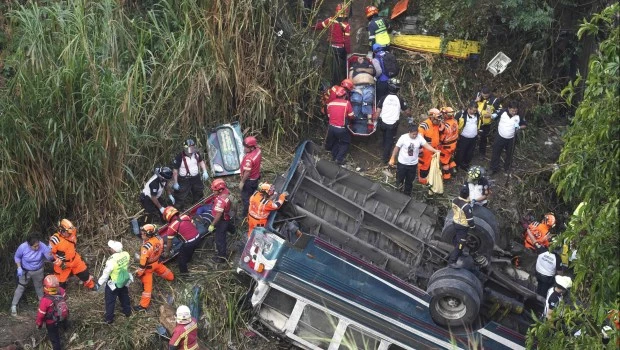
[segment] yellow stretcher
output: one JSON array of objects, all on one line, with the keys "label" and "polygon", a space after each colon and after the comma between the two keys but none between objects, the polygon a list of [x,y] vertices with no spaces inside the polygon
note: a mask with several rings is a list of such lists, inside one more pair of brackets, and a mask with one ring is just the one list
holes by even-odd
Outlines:
[{"label": "yellow stretcher", "polygon": [[472,54],[476,55],[480,53],[480,44],[478,41],[462,40],[454,40],[448,42],[444,52],[442,52],[442,38],[437,36],[417,35],[395,35],[391,37],[391,45],[397,47],[407,50],[440,54],[460,59],[467,59]]}]

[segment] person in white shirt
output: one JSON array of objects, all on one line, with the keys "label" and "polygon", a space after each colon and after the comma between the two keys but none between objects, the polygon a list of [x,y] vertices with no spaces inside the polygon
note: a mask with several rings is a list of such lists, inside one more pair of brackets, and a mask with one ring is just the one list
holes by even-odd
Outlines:
[{"label": "person in white shirt", "polygon": [[536,250],[538,255],[536,265],[537,293],[545,298],[549,289],[553,286],[556,273],[561,269],[561,259],[555,252],[551,252],[545,247],[541,247]]},{"label": "person in white shirt", "polygon": [[463,170],[467,171],[474,156],[475,147],[481,125],[481,118],[477,108],[477,103],[473,100],[468,106],[468,108],[457,113],[456,118],[460,134],[458,139],[455,159],[458,167]]},{"label": "person in white shirt", "polygon": [[411,195],[413,184],[417,174],[418,157],[421,147],[436,153],[440,153],[440,151],[432,147],[418,132],[418,126],[413,124],[409,126],[409,132],[401,136],[398,140],[393,150],[389,165],[397,168],[397,187],[404,187],[403,192],[406,195]]},{"label": "person in white shirt", "polygon": [[408,105],[398,95],[400,87],[400,81],[395,78],[391,78],[388,82],[388,94],[377,101],[377,108],[374,116],[379,118],[379,129],[383,132],[382,145],[383,149],[382,156],[382,160],[384,164],[388,163],[393,146],[396,139],[396,133],[398,128],[401,112],[407,117],[411,115]]},{"label": "person in white shirt", "polygon": [[517,105],[512,101],[508,106],[507,110],[500,111],[495,117],[499,116],[498,130],[498,134],[493,144],[492,151],[492,155],[490,163],[491,175],[492,175],[498,172],[500,167],[500,159],[502,151],[506,151],[504,162],[504,169],[507,173],[510,168],[513,156],[515,145],[515,139],[517,131],[526,127],[525,122],[519,117]]}]

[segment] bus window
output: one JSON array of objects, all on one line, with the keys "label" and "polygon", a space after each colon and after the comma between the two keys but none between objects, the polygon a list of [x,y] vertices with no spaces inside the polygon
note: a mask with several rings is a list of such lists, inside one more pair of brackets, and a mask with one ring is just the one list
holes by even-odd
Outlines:
[{"label": "bus window", "polygon": [[378,349],[381,341],[368,334],[361,331],[353,327],[349,326],[346,330],[340,345],[339,350],[358,350],[356,349],[373,350]]},{"label": "bus window", "polygon": [[405,349],[399,346],[394,344],[390,344],[388,348],[388,350],[405,350]]},{"label": "bus window", "polygon": [[335,330],[338,323],[338,319],[329,314],[310,305],[306,305],[295,330],[294,334],[303,339],[313,344],[323,348],[328,348]]},{"label": "bus window", "polygon": [[271,288],[262,304],[263,307],[268,306],[271,308],[276,310],[287,317],[290,316],[296,302],[296,299],[274,288]]}]

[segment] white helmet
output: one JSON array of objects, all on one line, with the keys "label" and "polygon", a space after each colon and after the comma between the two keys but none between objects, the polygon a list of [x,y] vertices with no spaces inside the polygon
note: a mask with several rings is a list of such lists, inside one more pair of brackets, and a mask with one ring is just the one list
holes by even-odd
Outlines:
[{"label": "white helmet", "polygon": [[176,322],[180,324],[187,324],[191,322],[191,313],[189,307],[185,305],[182,305],[177,308],[176,313]]},{"label": "white helmet", "polygon": [[566,276],[555,275],[555,283],[559,286],[567,290],[571,288],[572,286],[572,280],[570,277]]}]

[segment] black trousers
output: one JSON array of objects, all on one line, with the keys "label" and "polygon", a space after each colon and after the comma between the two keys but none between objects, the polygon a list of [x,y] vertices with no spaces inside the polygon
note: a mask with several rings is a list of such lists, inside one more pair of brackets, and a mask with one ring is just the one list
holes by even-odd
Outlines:
[{"label": "black trousers", "polygon": [[[140,195],[140,202],[145,211],[145,217],[142,224],[151,223],[163,224],[164,222],[163,218],[159,210],[151,200],[150,197],[145,195],[142,192]],[[161,197],[159,199],[161,206],[166,206]]]},{"label": "black trousers", "polygon": [[482,156],[486,154],[486,149],[490,134],[491,130],[491,124],[487,124],[481,126],[479,134],[479,152]]},{"label": "black trousers", "polygon": [[375,86],[376,88],[376,99],[377,101],[381,99],[381,97],[386,96],[388,93],[388,82],[387,80],[385,81],[377,81]]},{"label": "black trousers", "polygon": [[399,188],[404,185],[403,193],[406,195],[411,195],[413,183],[417,175],[417,164],[413,165],[405,165],[397,162],[397,169],[396,176],[397,184]]},{"label": "black trousers", "polygon": [[178,261],[179,271],[182,273],[188,273],[188,263],[191,262],[194,252],[198,244],[198,239],[193,241],[188,243],[183,243],[179,251],[178,257]]},{"label": "black trousers", "polygon": [[536,278],[538,283],[537,288],[537,294],[542,295],[540,296],[546,297],[548,291],[554,284],[554,276],[546,276],[536,272]]},{"label": "black trousers", "polygon": [[227,232],[231,232],[234,231],[234,227],[229,220],[220,220],[215,226],[215,241],[217,253],[217,257],[221,259],[227,259]]},{"label": "black trousers", "polygon": [[514,148],[514,142],[515,138],[507,139],[502,137],[498,134],[496,135],[492,150],[492,155],[490,163],[490,167],[491,171],[497,172],[500,167],[500,159],[502,151],[506,151],[504,163],[504,170],[507,171],[509,170],[512,160]]},{"label": "black trousers", "polygon": [[203,198],[204,194],[204,184],[201,179],[200,175],[190,177],[178,177],[178,182],[180,189],[174,192],[174,194],[176,201],[176,206],[179,211],[183,211],[190,206],[196,203]]},{"label": "black trousers", "polygon": [[448,258],[448,263],[456,263],[461,254],[466,242],[468,233],[469,227],[464,226],[456,224],[454,224],[456,231],[456,233],[453,239],[453,243],[455,248],[453,250],[450,254]]},{"label": "black trousers", "polygon": [[253,180],[249,179],[245,181],[244,186],[241,192],[242,210],[242,214],[241,218],[247,217],[249,205],[250,198],[257,189],[259,184],[260,176],[259,179]]},{"label": "black trousers", "polygon": [[332,46],[331,49],[333,58],[332,67],[332,85],[340,85],[341,81],[346,78],[346,60],[347,54],[345,48],[337,48]]},{"label": "black trousers", "polygon": [[383,134],[382,143],[383,150],[382,157],[382,162],[387,163],[390,159],[393,148],[396,141],[396,135],[398,127],[398,120],[393,124],[387,124],[380,120],[379,127]]},{"label": "black trousers", "polygon": [[459,136],[456,152],[456,157],[455,155],[457,166],[465,169],[469,168],[474,155],[476,141],[476,137],[472,138],[462,137],[464,136]]},{"label": "black trousers", "polygon": [[60,329],[66,330],[67,326],[67,321],[58,322],[53,324],[46,324],[47,333],[49,339],[52,344],[52,350],[61,350]]},{"label": "black trousers", "polygon": [[339,164],[343,164],[346,156],[348,152],[351,140],[350,134],[347,128],[341,128],[330,125],[328,128],[327,136],[325,142],[325,149],[331,152],[332,156],[332,160],[336,161]]},{"label": "black trousers", "polygon": [[111,290],[109,286],[106,283],[105,290],[105,318],[106,322],[111,323],[114,321],[114,314],[116,303],[116,299],[118,298],[120,302],[123,313],[127,317],[131,315],[131,310],[130,299],[127,287],[119,288],[114,289],[116,290]]}]

